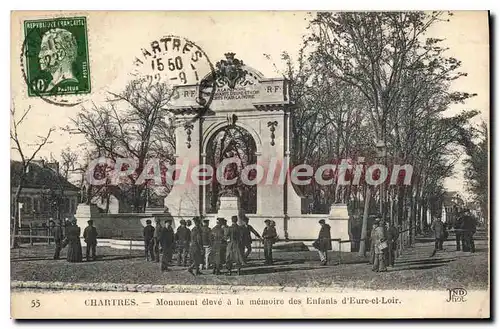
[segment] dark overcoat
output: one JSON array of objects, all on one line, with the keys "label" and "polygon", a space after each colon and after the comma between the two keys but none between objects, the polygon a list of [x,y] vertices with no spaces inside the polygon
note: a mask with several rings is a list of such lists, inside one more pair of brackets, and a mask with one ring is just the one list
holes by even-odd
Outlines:
[{"label": "dark overcoat", "polygon": [[153,226],[149,225],[148,225],[144,227],[143,232],[144,241],[149,241],[153,239],[155,229]]},{"label": "dark overcoat", "polygon": [[245,263],[243,256],[241,253],[241,244],[242,240],[240,227],[234,222],[227,230],[225,233],[226,238],[228,242],[227,246],[226,255],[226,263],[234,262],[239,263]]},{"label": "dark overcoat", "polygon": [[192,230],[190,236],[190,246],[189,250],[190,254],[190,257],[193,262],[202,263],[203,261],[203,256],[202,251],[203,245],[201,227],[195,226]]},{"label": "dark overcoat", "polygon": [[93,244],[94,244],[97,242],[97,238],[98,234],[97,233],[97,229],[93,226],[87,226],[84,230],[83,236],[86,243]]},{"label": "dark overcoat", "polygon": [[76,226],[77,225],[73,225],[67,228],[67,238],[66,236],[68,248],[67,257],[67,262],[81,262],[83,257],[82,252],[82,248],[80,240],[80,235],[81,231],[80,227]]},{"label": "dark overcoat", "polygon": [[163,226],[160,230],[159,240],[161,246],[164,251],[168,249],[173,249],[174,247],[175,239],[175,235],[172,227],[167,228]]},{"label": "dark overcoat", "polygon": [[210,241],[211,239],[211,251],[210,255],[212,263],[218,266],[222,265],[225,261],[225,254],[227,242],[225,241],[224,229],[218,224],[211,229]]},{"label": "dark overcoat", "polygon": [[331,235],[331,229],[330,225],[327,224],[323,224],[319,232],[318,239],[318,249],[322,251],[332,250]]}]

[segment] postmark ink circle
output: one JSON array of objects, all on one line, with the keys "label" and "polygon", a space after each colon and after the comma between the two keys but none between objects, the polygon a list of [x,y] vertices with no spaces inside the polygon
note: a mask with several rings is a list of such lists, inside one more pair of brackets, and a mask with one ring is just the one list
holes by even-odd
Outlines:
[{"label": "postmark ink circle", "polygon": [[167,83],[172,89],[172,100],[174,101],[180,97],[180,93],[184,93],[194,100],[193,104],[175,107],[169,111],[174,115],[190,115],[178,123],[184,125],[188,125],[201,117],[207,112],[214,97],[216,89],[216,73],[215,68],[205,51],[195,43],[186,38],[174,35],[167,35],[150,42],[146,47],[141,48],[141,53],[134,59],[134,70],[130,73],[135,79],[139,79],[147,83]]}]

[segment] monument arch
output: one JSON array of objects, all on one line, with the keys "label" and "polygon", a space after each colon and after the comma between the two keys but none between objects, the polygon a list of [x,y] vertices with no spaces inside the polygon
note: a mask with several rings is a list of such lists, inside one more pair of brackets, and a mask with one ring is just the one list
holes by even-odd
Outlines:
[{"label": "monument arch", "polygon": [[[175,133],[176,137],[176,155],[177,163],[189,161],[191,167],[206,164],[212,138],[225,129],[242,129],[250,134],[255,144],[251,161],[263,166],[268,166],[267,170],[278,163],[276,170],[288,170],[290,163],[290,113],[295,105],[290,101],[289,88],[289,81],[283,78],[266,78],[258,71],[246,65],[232,53],[227,53],[224,60],[219,61],[216,65],[217,69],[215,78],[217,86],[208,110],[196,117],[203,109],[196,100],[199,91],[197,85],[181,85],[176,87],[178,96],[169,103],[168,110],[175,115],[177,126]],[[339,219],[330,222],[334,237],[348,239],[347,209],[341,210],[335,209],[328,215],[320,215],[302,214],[302,200],[297,194],[287,174],[284,174],[284,182],[268,184],[261,182],[256,185],[255,204],[250,212],[246,209],[242,209],[238,193],[218,195],[218,205],[214,207],[213,194],[207,196],[210,190],[207,186],[190,182],[180,185],[174,185],[165,199],[165,206],[175,220],[187,219],[193,216],[203,216],[210,220],[210,226],[215,225],[216,217],[224,217],[229,220],[231,216],[237,215],[241,217],[247,215],[256,229],[263,230],[265,218],[275,220],[279,239],[314,239],[317,235],[319,219],[327,217]]]}]

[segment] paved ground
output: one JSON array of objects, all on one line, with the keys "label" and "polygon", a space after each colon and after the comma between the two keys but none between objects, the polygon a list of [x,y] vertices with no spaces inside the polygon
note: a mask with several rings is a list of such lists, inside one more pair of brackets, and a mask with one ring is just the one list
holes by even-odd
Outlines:
[{"label": "paved ground", "polygon": [[252,255],[249,265],[243,269],[241,276],[215,276],[206,271],[203,276],[192,277],[183,267],[173,267],[170,272],[161,274],[158,263],[146,262],[139,251],[119,250],[108,248],[98,248],[99,258],[96,262],[68,263],[64,260],[55,261],[51,259],[52,248],[46,245],[28,246],[11,252],[11,279],[17,281],[95,282],[103,282],[157,285],[225,285],[311,287],[324,287],[370,289],[440,289],[455,287],[486,289],[488,285],[488,252],[487,241],[484,234],[479,232],[476,239],[477,253],[455,252],[454,235],[444,244],[445,250],[438,252],[434,257],[430,257],[434,243],[425,241],[417,243],[413,248],[406,249],[403,255],[397,259],[395,267],[384,273],[373,273],[365,258],[360,258],[354,253],[342,253],[342,264],[338,265],[339,257],[338,252],[332,253],[332,265],[324,267],[319,266],[318,255],[314,252],[275,252],[276,263],[272,266],[264,266],[256,250]]}]

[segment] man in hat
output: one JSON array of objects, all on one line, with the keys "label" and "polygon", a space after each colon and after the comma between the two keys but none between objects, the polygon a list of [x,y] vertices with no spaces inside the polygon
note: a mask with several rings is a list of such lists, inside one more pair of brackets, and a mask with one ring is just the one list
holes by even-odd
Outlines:
[{"label": "man in hat", "polygon": [[184,267],[187,266],[187,256],[189,249],[189,245],[191,232],[186,226],[186,221],[182,219],[175,235],[175,239],[177,246],[178,251],[177,260],[177,266],[181,266],[181,262]]},{"label": "man in hat", "polygon": [[272,252],[272,246],[274,243],[277,237],[276,229],[271,225],[271,220],[267,219],[264,221],[266,226],[263,231],[262,238],[263,238],[265,262],[266,265],[270,265],[273,263]]},{"label": "man in hat", "polygon": [[435,255],[435,253],[439,250],[443,250],[443,245],[445,233],[445,227],[443,222],[442,221],[440,216],[434,216],[434,219],[431,225],[431,229],[433,233],[435,241],[435,245],[433,253],[432,253],[431,257]]},{"label": "man in hat", "polygon": [[262,240],[261,236],[260,235],[249,223],[249,219],[246,215],[243,218],[243,224],[240,228],[242,233],[242,242],[241,244],[242,252],[245,262],[247,261],[248,257],[252,250],[251,246],[252,242],[251,233],[253,233],[258,239]]},{"label": "man in hat", "polygon": [[163,252],[161,260],[161,271],[163,272],[168,270],[168,266],[171,262],[175,243],[175,236],[174,231],[172,227],[172,220],[166,219],[164,227],[160,229],[159,241],[161,245],[162,252]]},{"label": "man in hat", "polygon": [[326,221],[323,219],[319,220],[320,228],[317,241],[317,247],[320,258],[320,264],[323,266],[327,265],[328,259],[328,250],[332,250],[331,235],[331,228],[329,224],[326,224]]},{"label": "man in hat", "polygon": [[193,275],[197,275],[202,274],[200,270],[200,266],[203,261],[203,256],[202,252],[203,246],[201,225],[201,221],[199,217],[195,217],[192,221],[196,224],[191,231],[190,242],[190,249],[189,247],[190,254],[191,264],[188,269],[188,272]]},{"label": "man in hat", "polygon": [[242,263],[245,263],[241,250],[240,243],[241,245],[241,232],[239,227],[237,223],[239,218],[236,216],[232,216],[231,220],[232,224],[225,233],[225,236],[228,242],[227,246],[226,257],[226,267],[228,271],[228,275],[231,275],[233,263],[236,263],[237,272],[240,276],[241,267]]},{"label": "man in hat", "polygon": [[60,258],[60,250],[61,252],[64,237],[63,236],[63,231],[60,222],[56,223],[52,220],[51,219],[50,224],[50,225],[54,239],[55,245],[55,250],[54,254],[53,259],[56,260]]},{"label": "man in hat", "polygon": [[205,269],[209,269],[209,259],[211,251],[211,242],[210,238],[211,230],[209,226],[209,220],[204,218],[203,222],[203,226],[201,227],[201,231],[203,247],[204,265]]},{"label": "man in hat", "polygon": [[150,255],[152,260],[154,259],[153,244],[154,246],[153,240],[155,228],[151,225],[151,220],[147,219],[149,220],[146,220],[146,225],[143,230],[145,253],[146,261],[150,261]]},{"label": "man in hat", "polygon": [[[191,231],[193,227],[193,221],[189,219],[187,220],[186,221],[186,226],[190,232],[192,232]],[[189,249],[189,243],[188,245],[188,251],[186,255],[187,256],[186,260],[187,264],[189,264],[191,263]],[[199,216],[195,216],[194,218],[193,216],[193,220],[195,219],[199,219]]]},{"label": "man in hat", "polygon": [[465,249],[465,241],[463,231],[463,217],[463,212],[459,212],[455,205],[453,220],[453,225],[452,223],[455,232],[456,246],[456,251],[461,251],[464,247]]},{"label": "man in hat", "polygon": [[476,232],[477,223],[475,218],[471,215],[470,209],[465,209],[463,219],[463,241],[465,242],[463,247],[463,251],[471,252],[474,253],[475,251],[475,245],[473,236]]},{"label": "man in hat", "polygon": [[212,262],[214,266],[213,270],[213,274],[219,275],[221,270],[224,263],[226,243],[224,229],[224,224],[225,220],[222,218],[217,218],[217,223],[211,230],[210,234],[211,250]]},{"label": "man in hat", "polygon": [[395,263],[395,252],[397,248],[397,242],[399,235],[398,229],[392,223],[388,222],[386,224],[386,229],[388,242],[387,257],[387,265],[393,267]]},{"label": "man in hat", "polygon": [[372,238],[374,249],[374,261],[372,271],[377,272],[382,272],[387,271],[385,257],[385,252],[384,250],[388,247],[386,239],[385,232],[380,216],[377,216],[374,221],[373,225],[374,227],[372,233]]},{"label": "man in hat", "polygon": [[160,263],[160,236],[162,227],[161,224],[160,219],[156,218],[155,223],[156,223],[156,227],[153,236],[153,248],[154,256],[153,260],[158,263],[159,261]]},{"label": "man in hat", "polygon": [[227,251],[227,241],[226,237],[229,229],[227,221],[224,217],[222,220],[222,227],[224,234],[224,242],[222,246],[221,253],[222,260],[223,264],[225,264]]},{"label": "man in hat", "polygon": [[93,225],[93,220],[89,220],[87,221],[88,225],[84,230],[83,234],[84,240],[86,244],[86,260],[88,261],[90,260],[89,256],[91,251],[92,256],[92,260],[95,260],[96,256],[97,235],[98,235],[96,228]]}]

